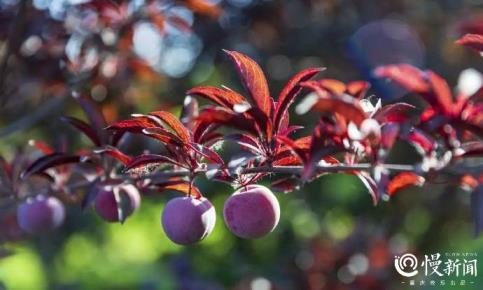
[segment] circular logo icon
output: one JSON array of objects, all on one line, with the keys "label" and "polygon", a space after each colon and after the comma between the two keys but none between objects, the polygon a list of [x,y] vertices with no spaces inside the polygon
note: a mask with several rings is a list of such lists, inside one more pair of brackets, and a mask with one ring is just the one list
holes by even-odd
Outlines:
[{"label": "circular logo icon", "polygon": [[417,275],[418,273],[417,266],[418,268],[418,262],[417,258],[413,254],[407,253],[401,256],[395,256],[394,265],[397,272],[401,275],[405,277],[412,277]]}]

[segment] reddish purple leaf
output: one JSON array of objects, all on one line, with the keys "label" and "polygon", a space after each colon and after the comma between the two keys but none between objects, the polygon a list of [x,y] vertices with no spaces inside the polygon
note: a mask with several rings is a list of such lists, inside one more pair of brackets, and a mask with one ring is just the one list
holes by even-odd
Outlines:
[{"label": "reddish purple leaf", "polygon": [[258,136],[258,131],[256,128],[254,120],[246,118],[244,115],[235,113],[229,110],[222,108],[214,108],[210,107],[203,110],[198,117],[198,121],[208,124],[218,124],[234,128],[254,134]]},{"label": "reddish purple leaf", "polygon": [[95,129],[91,126],[85,122],[81,120],[74,117],[62,116],[61,120],[68,123],[75,128],[81,132],[86,136],[97,146],[101,146],[101,141]]},{"label": "reddish purple leaf", "polygon": [[360,125],[367,117],[364,111],[361,107],[358,100],[348,95],[344,94],[338,94],[328,95],[325,86],[327,86],[323,83],[329,80],[324,80],[320,81],[312,81],[304,82],[302,85],[314,91],[320,98],[313,100],[310,109],[316,111],[326,113],[337,113],[349,120],[353,122],[357,125]]},{"label": "reddish purple leaf", "polygon": [[236,64],[238,72],[244,85],[248,92],[259,108],[267,117],[271,118],[271,104],[272,100],[271,99],[267,82],[263,72],[257,63],[253,60],[247,56],[236,51],[232,51],[224,50]]},{"label": "reddish purple leaf", "polygon": [[151,112],[147,115],[152,116],[153,116],[160,119],[161,121],[165,123],[175,132],[177,136],[181,138],[182,141],[186,143],[190,142],[190,136],[189,132],[179,120],[172,114],[168,112],[164,111],[158,111],[154,112]]},{"label": "reddish purple leaf", "polygon": [[155,184],[156,188],[161,192],[165,191],[170,190],[176,191],[185,194],[190,195],[196,198],[200,198],[203,196],[202,195],[198,188],[190,183],[189,181],[179,180],[172,180],[167,182],[159,183]]},{"label": "reddish purple leaf", "polygon": [[472,142],[467,142],[462,144],[460,150],[461,148],[462,153],[457,154],[457,157],[479,157],[483,156],[483,143],[479,141],[470,141]]},{"label": "reddish purple leaf", "polygon": [[292,150],[286,150],[279,153],[273,158],[272,165],[277,166],[302,165],[301,164],[303,163],[301,159],[297,156],[294,156]]},{"label": "reddish purple leaf", "polygon": [[381,127],[381,144],[382,148],[387,149],[388,149],[392,148],[398,136],[400,128],[399,124],[395,123],[387,123]]},{"label": "reddish purple leaf", "polygon": [[222,158],[214,151],[202,145],[193,143],[190,143],[189,146],[198,153],[210,161],[219,164],[224,164],[224,162]]},{"label": "reddish purple leaf", "polygon": [[347,88],[346,84],[338,80],[334,79],[322,79],[322,80],[310,82],[313,83],[317,83],[317,87],[318,86],[322,89],[328,91],[331,95],[335,95],[338,96],[343,94],[346,93]]},{"label": "reddish purple leaf", "polygon": [[305,128],[302,126],[289,126],[291,127],[287,127],[279,132],[278,135],[284,136],[288,136],[293,133],[299,130]]},{"label": "reddish purple leaf", "polygon": [[76,163],[80,162],[80,156],[72,155],[68,155],[60,153],[52,153],[52,154],[44,156],[38,159],[34,162],[26,169],[22,173],[20,178],[25,179],[33,175],[41,172],[56,166],[69,164],[72,163]]},{"label": "reddish purple leaf", "polygon": [[308,161],[307,154],[306,150],[300,147],[301,146],[294,141],[284,136],[277,136],[277,141],[284,145],[290,150],[301,160],[305,163]]},{"label": "reddish purple leaf", "polygon": [[408,64],[395,64],[393,65],[389,65],[378,67],[374,72],[375,75],[380,78],[387,78],[395,82],[407,90],[411,92],[420,93],[427,93],[430,89],[429,85],[424,77],[424,73],[419,69],[415,67]]},{"label": "reddish purple leaf", "polygon": [[426,154],[433,151],[435,145],[435,141],[424,133],[422,131],[415,129],[414,131],[410,133],[408,137],[408,141],[414,145],[415,145],[420,149]]},{"label": "reddish purple leaf", "polygon": [[248,103],[246,99],[242,96],[234,91],[226,89],[219,88],[213,87],[206,87],[200,86],[189,90],[186,95],[195,95],[200,96],[218,104],[219,105],[231,110],[234,110],[234,105],[246,104]]},{"label": "reddish purple leaf", "polygon": [[283,117],[287,112],[290,106],[301,91],[303,87],[300,84],[303,82],[307,81],[323,70],[325,68],[311,68],[302,71],[296,74],[286,85],[283,89],[278,97],[278,101],[275,112],[274,116],[273,121],[275,132],[278,132],[281,127]]},{"label": "reddish purple leaf", "polygon": [[106,142],[107,136],[103,130],[107,125],[106,120],[101,110],[97,104],[93,102],[90,98],[84,95],[80,95],[75,97],[81,106],[93,128],[97,133],[97,135],[102,143]]},{"label": "reddish purple leaf", "polygon": [[424,178],[414,173],[410,172],[402,172],[398,174],[393,178],[392,178],[388,185],[386,190],[389,196],[392,196],[399,191],[411,186],[421,186],[424,184],[425,180]]},{"label": "reddish purple leaf", "polygon": [[102,148],[94,150],[94,153],[101,154],[105,154],[110,156],[114,158],[119,161],[125,165],[129,163],[131,161],[131,157],[125,154],[118,149],[114,147],[110,146],[106,146],[105,148]]},{"label": "reddish purple leaf", "polygon": [[246,113],[254,119],[258,129],[260,139],[268,141],[266,143],[270,142],[273,136],[273,126],[271,121],[260,109],[256,107],[251,107]]},{"label": "reddish purple leaf", "polygon": [[483,52],[483,35],[475,34],[466,34],[458,40],[456,42],[457,44],[472,48],[473,49],[479,52]]},{"label": "reddish purple leaf", "polygon": [[415,106],[405,103],[397,103],[393,104],[389,104],[384,106],[374,114],[373,118],[377,120],[381,124],[391,122],[402,123],[410,118],[410,114],[415,110]]},{"label": "reddish purple leaf", "polygon": [[431,71],[428,71],[427,74],[428,80],[432,88],[432,93],[434,97],[434,101],[443,112],[448,115],[452,112],[453,108],[453,104],[452,95],[449,87],[446,81],[442,77]]},{"label": "reddish purple leaf", "polygon": [[112,124],[105,129],[109,130],[113,130],[125,132],[138,133],[142,133],[143,130],[149,128],[155,128],[156,124],[151,120],[145,117],[138,117],[140,118],[135,118],[127,120],[119,121],[113,124]]},{"label": "reddish purple leaf", "polygon": [[350,95],[358,99],[359,100],[363,98],[370,87],[370,83],[369,83],[365,81],[352,81],[347,84],[346,92]]},{"label": "reddish purple leaf", "polygon": [[149,137],[153,138],[166,144],[172,144],[178,146],[180,146],[184,144],[183,140],[181,138],[167,130],[163,128],[159,127],[151,127],[153,128],[149,128],[143,129],[141,133]]},{"label": "reddish purple leaf", "polygon": [[342,98],[334,98],[330,99],[326,98],[321,98],[316,102],[312,108],[312,110],[320,112],[329,113],[337,113],[339,114],[348,120],[353,122],[357,125],[360,125],[366,118],[366,116],[359,104],[351,99],[345,96]]}]

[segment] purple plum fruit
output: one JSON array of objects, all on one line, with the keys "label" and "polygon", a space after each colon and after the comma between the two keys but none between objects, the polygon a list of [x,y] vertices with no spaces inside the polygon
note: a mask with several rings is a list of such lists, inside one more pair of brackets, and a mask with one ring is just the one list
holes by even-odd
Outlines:
[{"label": "purple plum fruit", "polygon": [[129,216],[140,207],[141,199],[140,194],[138,190],[134,185],[130,184],[114,185],[107,183],[99,186],[97,196],[95,202],[95,209],[98,215],[103,219],[109,222],[119,222],[119,217],[118,208],[114,191],[114,186],[118,186],[119,190],[119,194],[127,198],[128,203],[126,207],[126,211],[125,216]]},{"label": "purple plum fruit", "polygon": [[246,239],[253,239],[262,237],[273,231],[279,222],[280,214],[280,208],[279,203],[275,195],[266,187],[259,185],[250,185],[237,191],[226,200],[224,207],[224,220],[230,231],[237,236]]},{"label": "purple plum fruit", "polygon": [[55,197],[47,197],[43,195],[39,195],[35,198],[29,198],[18,206],[17,215],[18,224],[23,231],[32,234],[37,234],[49,231],[61,225],[65,218],[65,208],[61,201]]},{"label": "purple plum fruit", "polygon": [[170,240],[177,244],[184,245],[188,245],[202,240],[210,234],[214,228],[216,220],[216,214],[215,209],[209,200],[205,198],[198,199],[193,197],[178,197],[169,201],[164,208],[161,221],[164,231]]}]

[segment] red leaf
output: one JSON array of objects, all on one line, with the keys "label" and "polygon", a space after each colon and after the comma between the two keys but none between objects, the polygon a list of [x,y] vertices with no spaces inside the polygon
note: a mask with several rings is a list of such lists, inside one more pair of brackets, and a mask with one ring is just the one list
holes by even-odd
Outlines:
[{"label": "red leaf", "polygon": [[423,132],[416,129],[417,130],[415,130],[409,134],[408,139],[412,144],[417,146],[417,148],[421,149],[426,154],[427,154],[432,151],[433,151],[435,145],[435,141],[424,133]]},{"label": "red leaf", "polygon": [[463,36],[463,37],[456,41],[457,44],[469,47],[479,52],[483,52],[483,35],[473,34],[467,34]]},{"label": "red leaf", "polygon": [[81,120],[74,117],[62,116],[61,120],[68,123],[75,128],[80,131],[86,136],[97,146],[101,146],[101,142],[98,135],[97,134],[96,130],[91,126],[85,122]]},{"label": "red leaf", "polygon": [[126,171],[143,166],[145,166],[149,164],[169,164],[174,165],[181,166],[179,163],[172,159],[168,157],[162,155],[154,154],[142,154],[131,159],[125,166],[125,171]]},{"label": "red leaf", "polygon": [[192,129],[193,135],[193,141],[196,143],[200,144],[204,144],[203,140],[205,136],[217,129],[220,125],[221,124],[215,124],[199,120],[199,115],[198,115],[195,122],[193,130]]},{"label": "red leaf", "polygon": [[279,131],[278,135],[285,136],[287,136],[291,134],[296,131],[305,128],[302,126],[289,126],[291,127],[286,127],[286,128]]},{"label": "red leaf", "polygon": [[131,161],[131,157],[125,154],[118,149],[114,147],[110,146],[106,146],[105,148],[101,148],[94,150],[94,153],[101,154],[105,154],[110,156],[114,158],[119,161],[125,165],[129,163]]},{"label": "red leaf", "polygon": [[270,142],[273,136],[273,126],[271,121],[260,109],[256,107],[251,107],[246,113],[254,119],[258,129],[260,138],[266,140],[268,144],[269,141]]},{"label": "red leaf", "polygon": [[189,146],[198,153],[210,161],[219,164],[224,164],[224,162],[222,158],[214,151],[202,145],[193,143],[190,143]]},{"label": "red leaf", "polygon": [[455,156],[460,157],[478,157],[483,156],[483,143],[479,141],[474,141],[470,142],[467,142],[462,144],[460,149],[462,149],[460,153]]},{"label": "red leaf", "polygon": [[277,141],[286,146],[290,150],[301,160],[305,163],[308,161],[307,154],[306,150],[305,150],[299,146],[296,142],[284,136],[277,136]]},{"label": "red leaf", "polygon": [[370,83],[369,83],[365,81],[352,81],[347,84],[347,88],[346,90],[349,95],[353,96],[359,100],[363,98],[370,87]]},{"label": "red leaf", "polygon": [[287,113],[288,109],[303,88],[300,84],[303,82],[307,81],[323,70],[325,68],[311,68],[302,71],[293,76],[290,80],[285,86],[278,97],[277,104],[274,116],[273,122],[275,131],[278,132],[282,126],[281,125],[283,117]]},{"label": "red leaf", "polygon": [[[325,122],[321,121],[314,129],[311,140],[309,155],[305,164],[302,176],[303,180],[307,180],[311,178],[316,169],[317,165],[321,159],[325,159],[331,155],[336,153],[342,149],[333,139],[334,135],[334,130],[333,126],[327,125]],[[327,143],[328,140],[331,143]]]},{"label": "red leaf", "polygon": [[179,120],[175,116],[168,112],[164,111],[158,111],[154,112],[151,112],[147,115],[152,116],[153,116],[160,119],[160,120],[168,125],[176,134],[178,136],[186,143],[190,142],[190,137],[189,132]]},{"label": "red leaf", "polygon": [[149,137],[153,138],[166,144],[172,144],[178,146],[180,146],[184,144],[183,140],[181,140],[181,138],[167,130],[163,128],[159,127],[154,127],[150,128],[147,128],[142,130],[142,134],[143,134]]},{"label": "red leaf", "polygon": [[417,68],[408,64],[396,64],[394,65],[389,65],[378,67],[373,73],[378,77],[383,78],[387,78],[395,82],[407,90],[412,92],[421,93],[425,93],[429,91],[429,86],[427,82],[424,77],[424,73]]},{"label": "red leaf", "polygon": [[93,128],[97,133],[98,138],[100,139],[101,143],[106,143],[107,136],[103,130],[107,125],[106,120],[99,106],[91,100],[91,99],[84,95],[80,95],[75,97],[81,106]]},{"label": "red leaf", "polygon": [[68,155],[60,153],[52,153],[52,154],[44,156],[38,159],[34,162],[26,169],[22,172],[21,177],[23,180],[31,176],[31,175],[39,173],[56,166],[63,165],[71,163],[76,163],[80,162],[80,156],[72,155]]},{"label": "red leaf", "polygon": [[313,111],[323,112],[338,113],[343,116],[348,120],[353,122],[357,125],[359,125],[366,119],[366,115],[360,105],[350,98],[344,96],[340,98],[330,98],[332,99],[324,98],[319,98],[312,108]]},{"label": "red leaf", "polygon": [[424,184],[425,180],[424,178],[411,172],[402,172],[395,176],[389,183],[387,187],[387,192],[389,196],[392,196],[399,191],[406,188],[410,186],[421,186]]},{"label": "red leaf", "polygon": [[427,74],[429,82],[432,87],[432,92],[435,98],[434,102],[438,103],[440,109],[442,109],[445,114],[450,114],[453,108],[453,104],[452,95],[449,87],[446,81],[438,75],[432,71],[428,71]]},{"label": "red leaf", "polygon": [[[313,96],[309,96],[303,101],[310,104],[312,106],[308,109],[322,112],[338,113],[343,116],[348,120],[352,121],[358,126],[367,117],[364,111],[361,107],[358,100],[348,95],[344,94],[329,95],[325,92],[328,80],[324,80],[320,81],[312,81],[304,82],[302,85],[314,91],[319,97],[315,99]],[[335,82],[335,80],[330,80],[331,84]]]},{"label": "red leaf", "polygon": [[201,198],[202,196],[201,192],[199,190],[196,186],[190,184],[190,182],[182,180],[175,180],[166,182],[163,183],[159,183],[155,185],[161,193],[163,191],[171,190],[190,195],[196,198]]},{"label": "red leaf", "polygon": [[384,106],[374,114],[373,118],[377,120],[381,124],[391,122],[401,123],[409,119],[411,113],[415,110],[415,106],[405,103],[397,103],[393,104],[389,104]]},{"label": "red leaf", "polygon": [[238,52],[232,51],[224,50],[236,64],[238,72],[240,76],[245,87],[249,93],[252,98],[260,109],[267,117],[271,117],[271,111],[272,107],[271,102],[272,102],[269,91],[267,82],[263,72],[256,62],[247,56]]},{"label": "red leaf", "polygon": [[399,124],[395,123],[387,123],[381,127],[381,144],[382,148],[387,149],[392,148],[396,140],[399,133],[400,128]]},{"label": "red leaf", "polygon": [[278,154],[273,158],[272,165],[277,166],[302,165],[302,161],[298,156],[294,156],[291,154],[293,154],[291,150],[285,150]]},{"label": "red leaf", "polygon": [[135,118],[127,120],[120,121],[113,124],[112,124],[105,129],[110,130],[115,130],[125,132],[138,133],[142,133],[143,130],[149,128],[155,128],[156,124],[152,121],[147,118],[143,117],[139,117],[141,118]]},{"label": "red leaf", "polygon": [[347,88],[346,84],[338,80],[334,79],[323,79],[317,82],[320,87],[330,92],[331,94],[336,95],[341,95],[345,93],[347,89]]},{"label": "red leaf", "polygon": [[246,99],[242,96],[236,92],[231,90],[212,87],[206,86],[208,87],[199,86],[201,87],[196,87],[191,89],[187,91],[187,95],[196,95],[205,98],[233,111],[235,105],[244,104],[248,103]]},{"label": "red leaf", "polygon": [[258,131],[255,125],[254,120],[246,118],[244,115],[235,113],[226,109],[222,108],[206,108],[199,114],[198,121],[209,124],[218,124],[223,125],[235,128],[244,131],[249,132],[258,136]]}]

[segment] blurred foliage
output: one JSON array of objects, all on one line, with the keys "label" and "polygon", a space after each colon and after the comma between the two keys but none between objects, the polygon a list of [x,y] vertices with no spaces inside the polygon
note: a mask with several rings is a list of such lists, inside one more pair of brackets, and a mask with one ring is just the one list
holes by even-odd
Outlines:
[{"label": "blurred foliage", "polygon": [[[69,207],[66,225],[53,233],[6,244],[13,254],[0,260],[0,288],[15,290],[92,289],[249,289],[253,290],[278,289],[406,289],[392,266],[395,253],[412,252],[421,256],[426,253],[469,252],[483,256],[483,238],[474,238],[470,221],[468,192],[447,183],[404,191],[389,201],[373,207],[368,194],[356,177],[333,174],[327,175],[295,192],[278,195],[282,212],[280,224],[272,234],[259,240],[248,241],[235,238],[224,226],[222,213],[223,203],[231,191],[229,187],[198,179],[199,186],[216,207],[218,220],[213,234],[197,245],[186,247],[176,246],[166,238],[160,227],[160,214],[168,196],[144,197],[141,209],[123,225],[104,223],[89,210],[84,214],[77,208]],[[240,89],[234,72],[220,52],[221,48],[240,50],[254,57],[266,71],[273,93],[277,92],[288,77],[299,69],[311,66],[328,66],[325,76],[348,80],[370,78],[369,71],[376,63],[370,63],[354,43],[356,31],[367,23],[388,19],[405,23],[416,36],[416,46],[421,47],[417,65],[431,68],[443,75],[454,85],[461,70],[470,67],[481,69],[481,58],[453,45],[462,23],[483,16],[480,0],[444,1],[415,0],[375,1],[316,0],[296,1],[228,0],[220,2],[224,12],[218,21],[196,17],[193,29],[202,46],[192,68],[173,78],[166,72],[156,72],[154,78],[141,74],[130,75],[114,82],[88,83],[81,89],[94,97],[102,91],[100,102],[110,121],[125,117],[132,112],[146,112],[162,108],[178,113],[186,89],[199,84],[225,85]],[[20,126],[12,135],[1,128],[0,152],[8,156],[32,138],[55,140],[64,132],[75,149],[86,142],[58,121],[60,114],[82,115],[73,101],[35,85],[35,76],[20,80],[21,88],[37,94],[21,99],[18,90],[0,111],[0,127]],[[52,103],[52,99],[59,99],[48,112],[31,124],[22,123],[36,108],[45,103]],[[394,162],[409,162],[410,148],[404,144],[398,144],[392,154]],[[389,101],[399,95],[375,82],[373,93]],[[392,50],[380,40],[378,53],[393,54]],[[0,9],[9,9],[17,0],[2,0]],[[133,150],[139,150],[140,140],[133,140]],[[37,73],[38,63],[25,67]],[[305,121],[295,115],[293,123],[300,124]],[[49,5],[61,1],[32,1]],[[483,286],[483,278],[480,274],[476,285]],[[453,285],[437,289],[456,289]],[[184,55],[173,54],[171,58],[180,58]],[[426,285],[418,289],[435,289]],[[375,41],[362,39],[362,44]]]}]

